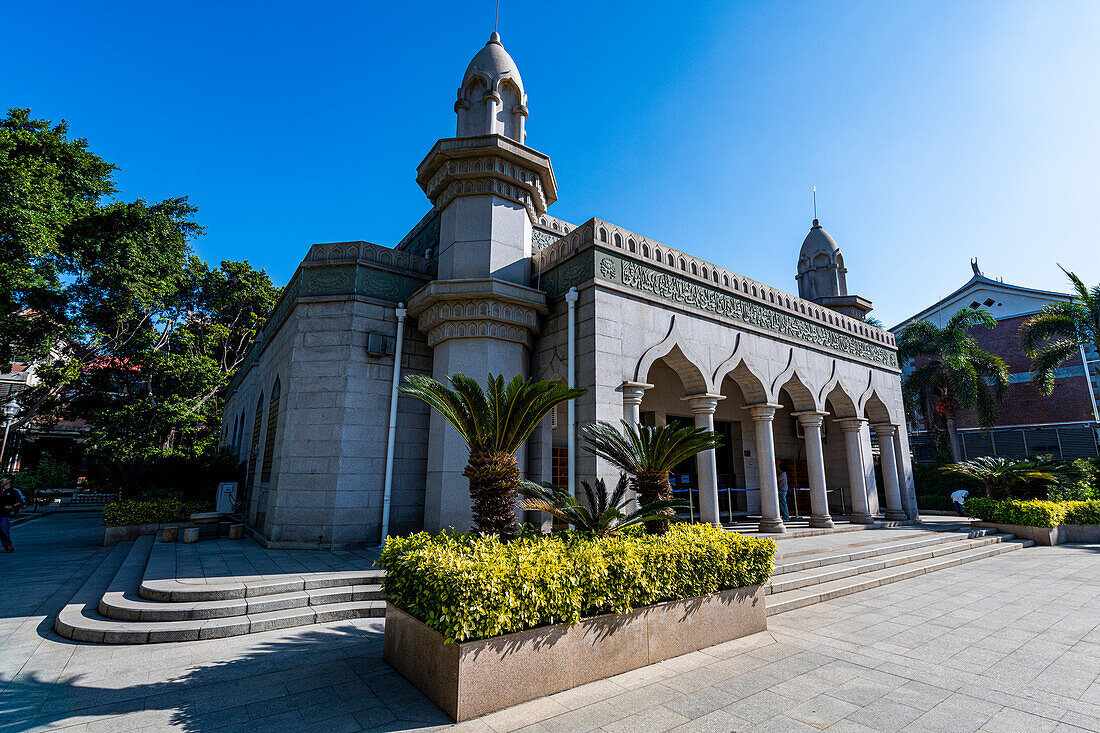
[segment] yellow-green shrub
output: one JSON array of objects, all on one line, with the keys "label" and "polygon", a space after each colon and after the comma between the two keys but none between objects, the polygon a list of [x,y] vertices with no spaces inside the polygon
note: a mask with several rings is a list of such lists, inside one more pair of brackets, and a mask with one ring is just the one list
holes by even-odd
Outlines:
[{"label": "yellow-green shrub", "polygon": [[1100,525],[1100,500],[1058,502],[1038,500],[999,500],[978,497],[967,499],[963,507],[969,515],[991,523],[1009,524],[1021,526],[1052,527],[1065,524],[1088,525]]},{"label": "yellow-green shrub", "polygon": [[1088,501],[1068,502],[1069,506],[1064,524],[1087,525],[1100,525],[1100,500],[1093,499]]},{"label": "yellow-green shrub", "polygon": [[442,634],[448,642],[485,638],[555,623],[575,624],[580,618],[607,612],[622,613],[654,603],[709,594],[725,589],[764,584],[771,575],[775,541],[744,537],[704,524],[676,525],[659,537],[626,534],[602,539],[564,533],[547,536],[525,536],[503,544],[496,536],[418,533],[404,538],[388,538],[379,563],[386,572],[384,588],[388,600]]}]

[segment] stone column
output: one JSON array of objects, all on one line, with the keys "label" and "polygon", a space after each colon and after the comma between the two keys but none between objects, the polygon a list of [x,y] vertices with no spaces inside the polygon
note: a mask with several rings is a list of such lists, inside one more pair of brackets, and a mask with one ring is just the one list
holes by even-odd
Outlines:
[{"label": "stone column", "polygon": [[761,517],[759,531],[766,533],[782,533],[786,531],[780,515],[773,431],[773,420],[776,409],[782,406],[777,404],[746,405],[746,409],[750,414],[755,424],[756,446],[759,462]]},{"label": "stone column", "polygon": [[829,513],[821,430],[824,418],[828,413],[815,411],[794,412],[804,430],[811,499],[811,514],[808,526],[818,528],[833,528],[834,524]]},{"label": "stone column", "polygon": [[[714,448],[699,453],[696,457],[699,494],[700,513],[701,519],[715,526],[721,526],[718,498],[716,456]],[[693,412],[695,427],[713,431],[714,427],[713,417],[718,401],[725,398],[721,395],[711,394],[697,394],[682,398]]]},{"label": "stone column", "polygon": [[861,418],[847,418],[836,420],[844,435],[852,507],[850,517],[851,523],[871,524],[875,521],[869,510],[861,444],[861,430],[865,420]]},{"label": "stone column", "polygon": [[652,388],[653,384],[625,381],[622,385],[621,389],[623,397],[623,420],[629,425],[635,427],[640,424],[640,407],[646,390]]},{"label": "stone column", "polygon": [[902,504],[898,475],[894,441],[898,426],[891,424],[885,423],[873,425],[879,440],[880,456],[880,462],[883,478],[887,504],[885,519],[892,521],[900,521],[908,518]]}]

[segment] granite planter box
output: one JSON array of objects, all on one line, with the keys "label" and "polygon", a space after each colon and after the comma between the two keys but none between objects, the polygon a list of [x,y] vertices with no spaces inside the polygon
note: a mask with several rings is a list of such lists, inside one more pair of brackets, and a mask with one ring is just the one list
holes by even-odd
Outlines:
[{"label": "granite planter box", "polygon": [[1100,525],[1063,525],[1052,527],[1038,527],[1002,524],[978,521],[974,522],[975,526],[995,529],[999,532],[1014,534],[1018,538],[1031,540],[1040,545],[1051,546],[1075,542],[1100,542]]},{"label": "granite planter box", "polygon": [[461,721],[768,629],[762,586],[752,586],[695,598],[658,604],[618,615],[612,614],[583,619],[572,627],[560,623],[482,640],[445,644],[441,635],[397,607],[387,602],[383,658],[454,720]]},{"label": "granite planter box", "polygon": [[104,535],[103,546],[113,546],[122,541],[136,540],[140,536],[144,535],[155,534],[162,528],[174,527],[178,528],[188,526],[189,522],[167,522],[165,523],[153,523],[111,526],[104,527]]}]

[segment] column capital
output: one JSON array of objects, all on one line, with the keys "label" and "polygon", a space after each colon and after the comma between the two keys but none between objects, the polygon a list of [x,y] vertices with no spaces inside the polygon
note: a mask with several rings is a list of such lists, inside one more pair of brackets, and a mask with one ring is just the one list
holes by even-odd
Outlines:
[{"label": "column capital", "polygon": [[853,417],[851,418],[840,418],[833,421],[838,424],[841,430],[845,432],[854,433],[859,432],[868,421],[864,418]]},{"label": "column capital", "polygon": [[620,390],[623,396],[623,400],[624,404],[641,404],[645,391],[654,387],[654,385],[640,382],[624,381],[621,386]]},{"label": "column capital", "polygon": [[686,402],[694,414],[714,414],[719,400],[725,399],[724,395],[705,393],[690,395],[681,397],[681,401]]},{"label": "column capital", "polygon": [[897,431],[898,427],[896,424],[888,423],[875,423],[871,425],[875,430],[876,434],[883,437],[893,436]]},{"label": "column capital", "polygon": [[794,417],[798,418],[800,424],[804,427],[820,427],[823,423],[824,418],[831,413],[823,411],[803,411],[791,413]]},{"label": "column capital", "polygon": [[750,414],[753,420],[759,422],[771,422],[774,417],[776,410],[782,408],[782,404],[772,403],[759,403],[761,404],[746,405],[745,408]]}]

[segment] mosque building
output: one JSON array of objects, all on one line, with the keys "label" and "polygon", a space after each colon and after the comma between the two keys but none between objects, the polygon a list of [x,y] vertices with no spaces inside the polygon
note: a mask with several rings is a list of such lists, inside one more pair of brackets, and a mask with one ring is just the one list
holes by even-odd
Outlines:
[{"label": "mosque building", "polygon": [[416,399],[395,395],[396,378],[421,373],[442,380],[457,371],[481,379],[489,373],[568,382],[587,389],[586,394],[548,416],[518,456],[525,477],[575,488],[581,479],[617,480],[617,471],[579,447],[579,426],[596,420],[648,424],[686,423],[719,431],[724,444],[680,466],[672,477],[681,498],[690,498],[694,519],[718,524],[751,517],[764,532],[784,532],[776,477],[785,472],[791,488],[789,506],[815,527],[915,518],[917,511],[894,336],[864,321],[872,303],[848,292],[845,262],[837,244],[815,219],[797,257],[797,297],[597,217],[575,225],[547,214],[558,193],[550,157],[526,145],[527,93],[516,65],[494,32],[463,74],[455,103],[456,136],[437,140],[417,168],[417,180],[432,207],[395,247],[355,241],[312,245],[231,385],[222,436],[245,466],[237,497],[257,538],[272,547],[333,547],[376,544],[387,534],[471,527],[466,445],[451,426]]}]

